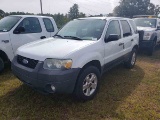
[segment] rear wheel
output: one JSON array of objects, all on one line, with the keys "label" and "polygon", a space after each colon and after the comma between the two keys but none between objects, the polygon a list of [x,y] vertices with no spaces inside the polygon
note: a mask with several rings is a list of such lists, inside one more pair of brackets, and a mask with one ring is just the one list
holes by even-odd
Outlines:
[{"label": "rear wheel", "polygon": [[0,57],[0,73],[4,70],[5,66],[4,60]]},{"label": "rear wheel", "polygon": [[128,62],[127,60],[124,64],[126,68],[132,69],[135,65],[137,57],[137,49],[134,48],[131,53],[130,58],[129,56]]},{"label": "rear wheel", "polygon": [[80,75],[78,79],[77,83],[75,87],[74,94],[75,98],[82,101],[85,101],[93,99],[97,92],[99,87],[100,72],[99,72],[98,68],[97,68],[93,66],[88,66],[90,67],[85,68]]}]

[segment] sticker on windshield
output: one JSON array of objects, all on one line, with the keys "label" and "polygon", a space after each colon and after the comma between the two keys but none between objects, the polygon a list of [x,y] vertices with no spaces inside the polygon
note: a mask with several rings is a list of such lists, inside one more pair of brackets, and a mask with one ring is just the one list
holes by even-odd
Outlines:
[{"label": "sticker on windshield", "polygon": [[7,32],[7,30],[5,29],[3,29],[3,32]]},{"label": "sticker on windshield", "polygon": [[96,41],[98,39],[96,38],[92,38],[92,40]]}]

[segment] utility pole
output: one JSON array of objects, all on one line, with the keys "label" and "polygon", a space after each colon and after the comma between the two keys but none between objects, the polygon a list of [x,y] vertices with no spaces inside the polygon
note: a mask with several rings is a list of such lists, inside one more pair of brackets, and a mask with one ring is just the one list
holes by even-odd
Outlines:
[{"label": "utility pole", "polygon": [[40,4],[41,10],[41,15],[43,15],[43,11],[42,4],[42,0],[40,0]]}]

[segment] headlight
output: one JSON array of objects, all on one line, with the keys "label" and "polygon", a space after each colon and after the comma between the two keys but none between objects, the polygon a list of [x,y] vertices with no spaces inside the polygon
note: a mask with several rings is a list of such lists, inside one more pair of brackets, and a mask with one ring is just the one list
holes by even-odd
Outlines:
[{"label": "headlight", "polygon": [[152,36],[153,32],[145,32],[144,35],[143,40],[150,40],[151,36]]},{"label": "headlight", "polygon": [[43,68],[46,69],[54,70],[59,69],[63,70],[66,69],[70,69],[72,66],[72,60],[68,59],[68,60],[52,59],[46,59],[44,62]]}]

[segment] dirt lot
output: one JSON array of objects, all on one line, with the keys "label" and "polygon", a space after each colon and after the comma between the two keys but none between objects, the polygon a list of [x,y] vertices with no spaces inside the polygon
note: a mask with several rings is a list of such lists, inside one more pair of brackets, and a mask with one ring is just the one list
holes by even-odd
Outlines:
[{"label": "dirt lot", "polygon": [[101,80],[101,87],[99,92],[95,99],[91,101],[83,103],[78,102],[74,100],[69,96],[63,95],[43,95],[34,91],[27,86],[22,83],[16,78],[13,75],[10,70],[6,70],[0,77],[0,120],[28,120],[32,119],[39,120],[50,120],[48,119],[59,120],[113,120],[122,119],[131,120],[160,119],[160,48],[151,58],[146,55],[141,53],[138,57],[137,63],[134,69],[130,70],[123,68],[123,64],[117,67],[104,74]]}]

